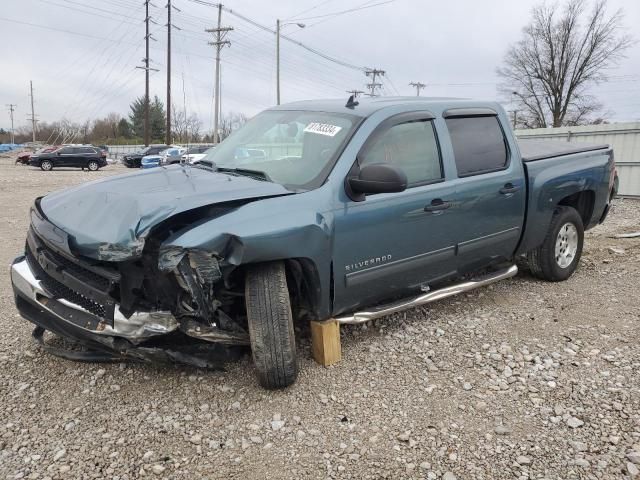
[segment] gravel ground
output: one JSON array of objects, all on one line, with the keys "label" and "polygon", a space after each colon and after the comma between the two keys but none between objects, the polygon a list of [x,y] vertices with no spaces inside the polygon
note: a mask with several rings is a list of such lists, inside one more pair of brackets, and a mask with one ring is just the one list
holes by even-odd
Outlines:
[{"label": "gravel ground", "polygon": [[30,339],[31,326],[15,311],[6,267],[24,244],[28,209],[35,197],[62,187],[126,171],[123,167],[110,166],[96,173],[73,170],[46,172],[14,165],[12,159],[0,159],[0,232],[2,268],[0,289],[0,475],[4,478],[296,478],[352,478],[503,479],[640,478],[640,333],[639,329],[640,239],[612,239],[611,234],[640,230],[640,201],[618,200],[606,224],[588,232],[580,268],[568,282],[553,284],[535,280],[525,273],[490,287],[358,327],[343,328],[343,362],[327,369],[311,361],[308,338],[300,341],[301,372],[297,384],[285,391],[269,392],[258,387],[248,358],[230,366],[226,372],[132,364],[76,364],[43,353]]}]

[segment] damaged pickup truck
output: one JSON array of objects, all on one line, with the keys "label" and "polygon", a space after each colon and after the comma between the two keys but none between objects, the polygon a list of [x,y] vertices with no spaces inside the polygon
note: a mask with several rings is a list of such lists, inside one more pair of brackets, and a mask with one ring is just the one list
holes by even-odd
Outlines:
[{"label": "damaged pickup truck", "polygon": [[[275,107],[258,115],[223,142],[197,165],[176,165],[102,179],[38,198],[33,206],[24,254],[15,259],[10,271],[19,314],[36,325],[34,335],[49,351],[77,360],[130,359],[186,363],[202,367],[215,366],[250,346],[260,384],[268,388],[282,388],[294,382],[298,373],[294,328],[297,322],[334,318],[341,323],[363,322],[513,276],[517,271],[516,262],[527,263],[533,275],[551,281],[566,280],[578,266],[585,231],[605,219],[614,190],[615,171],[612,151],[608,146],[546,142],[516,142],[503,109],[497,103],[415,97],[340,101],[308,101]],[[45,330],[82,346],[83,350],[65,350],[43,340]]]}]

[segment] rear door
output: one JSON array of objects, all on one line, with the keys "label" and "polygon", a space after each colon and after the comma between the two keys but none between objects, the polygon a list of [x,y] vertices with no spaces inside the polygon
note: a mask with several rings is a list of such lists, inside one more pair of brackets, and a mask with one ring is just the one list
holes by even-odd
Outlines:
[{"label": "rear door", "polygon": [[449,233],[457,222],[455,210],[448,208],[455,193],[455,185],[446,181],[432,114],[413,112],[395,116],[382,123],[365,144],[353,169],[371,163],[389,163],[403,170],[407,175],[409,186],[404,192],[368,195],[364,201],[347,201],[334,211],[335,226],[333,266],[335,286],[334,313],[349,311],[361,306],[379,302],[426,286],[430,283],[455,274],[455,240]]},{"label": "rear door", "polygon": [[94,148],[90,147],[80,147],[78,149],[79,153],[76,159],[76,163],[77,162],[75,166],[80,167],[86,167],[90,159],[97,160],[99,156]]},{"label": "rear door", "polygon": [[526,189],[522,164],[517,154],[511,150],[497,113],[482,109],[468,109],[455,109],[443,113],[451,144],[457,173],[455,197],[455,206],[459,223],[454,229],[457,239],[457,264],[460,273],[466,273],[511,258],[514,253],[521,234],[525,212]]}]

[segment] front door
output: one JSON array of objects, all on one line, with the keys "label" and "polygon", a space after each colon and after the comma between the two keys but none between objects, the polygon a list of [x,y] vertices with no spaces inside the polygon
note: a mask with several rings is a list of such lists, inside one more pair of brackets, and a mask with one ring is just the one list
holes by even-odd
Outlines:
[{"label": "front door", "polygon": [[335,238],[333,259],[334,277],[334,314],[349,311],[368,304],[380,302],[426,286],[430,283],[455,274],[455,240],[449,233],[457,220],[455,209],[449,208],[456,186],[445,181],[440,152],[431,115],[405,114],[384,122],[372,135],[358,156],[359,166],[371,163],[390,163],[407,173],[408,187],[404,192],[369,195],[361,202],[346,199],[334,212],[335,224]]},{"label": "front door", "polygon": [[75,148],[71,147],[63,147],[59,152],[58,158],[56,160],[56,166],[65,167],[70,167],[75,165],[76,161],[76,157]]}]

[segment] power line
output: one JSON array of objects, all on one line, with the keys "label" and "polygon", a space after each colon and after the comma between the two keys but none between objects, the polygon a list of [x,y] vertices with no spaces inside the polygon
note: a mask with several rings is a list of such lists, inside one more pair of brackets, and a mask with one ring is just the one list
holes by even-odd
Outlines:
[{"label": "power line", "polygon": [[301,21],[317,19],[329,17],[337,16],[349,13],[382,5],[392,3],[396,0],[388,0],[370,5],[367,4],[371,2],[367,2],[360,6],[336,12],[329,13],[321,15],[295,19]]},{"label": "power line", "polygon": [[[345,61],[340,60],[324,53],[314,48],[293,39],[286,35],[282,35],[281,38],[299,46],[312,53],[342,66],[360,71],[365,70],[365,67],[358,66]],[[275,30],[274,30],[251,19],[230,8],[222,6],[222,9],[228,13],[239,18],[252,25],[270,33],[276,34]],[[213,7],[217,7],[219,5],[205,0],[189,0],[191,2]]]}]

